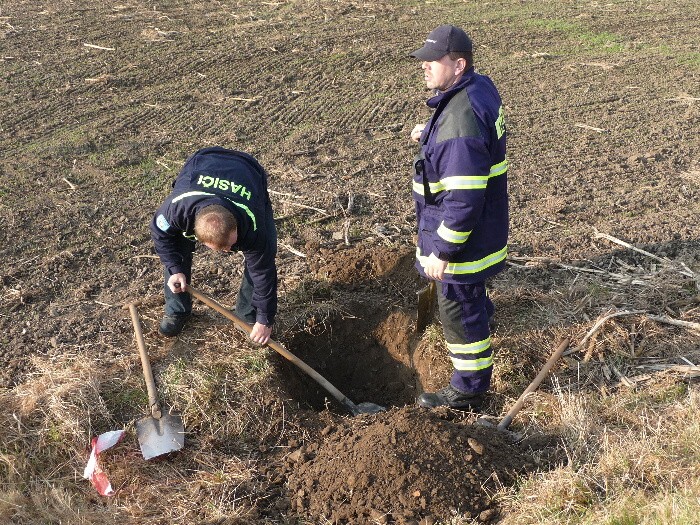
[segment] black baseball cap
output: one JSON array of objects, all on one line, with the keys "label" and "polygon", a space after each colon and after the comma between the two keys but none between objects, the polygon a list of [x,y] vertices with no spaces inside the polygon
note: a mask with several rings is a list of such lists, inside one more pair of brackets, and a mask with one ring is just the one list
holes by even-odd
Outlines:
[{"label": "black baseball cap", "polygon": [[468,35],[460,28],[453,25],[444,24],[439,26],[430,32],[424,43],[423,47],[413,52],[409,56],[425,61],[433,61],[438,60],[450,52],[472,52],[472,42]]}]

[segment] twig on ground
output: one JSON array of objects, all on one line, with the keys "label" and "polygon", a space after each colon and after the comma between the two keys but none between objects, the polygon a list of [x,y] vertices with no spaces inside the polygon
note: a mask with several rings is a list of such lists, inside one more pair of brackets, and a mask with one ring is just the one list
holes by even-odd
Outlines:
[{"label": "twig on ground", "polygon": [[591,126],[581,123],[575,123],[574,125],[577,127],[597,132],[599,133],[603,133],[608,131],[604,129]]},{"label": "twig on ground", "polygon": [[278,243],[279,245],[280,246],[286,249],[295,255],[300,256],[298,257],[306,258],[307,256],[303,253],[297,250],[290,246],[283,243]]},{"label": "twig on ground", "polygon": [[680,365],[667,363],[668,364],[640,365],[636,368],[643,369],[647,369],[657,371],[671,371],[683,373],[687,378],[692,378],[700,376],[700,366]]},{"label": "twig on ground", "polygon": [[[609,272],[602,270],[567,265],[553,259],[542,257],[532,257],[514,256],[508,255],[509,265],[519,268],[527,269],[540,267],[542,265],[552,265],[560,268],[584,273],[603,274],[609,274]],[[523,262],[527,264],[514,264],[510,261]],[[529,265],[526,263],[536,263]]]},{"label": "twig on ground", "polygon": [[[531,257],[513,256],[509,255],[507,264],[514,267],[525,270],[534,269],[547,265],[555,266],[562,269],[582,273],[595,274],[616,281],[620,284],[626,285],[645,286],[656,286],[652,281],[655,274],[634,275],[598,269],[575,266],[562,263],[553,259],[542,257]],[[660,259],[664,264],[671,267],[683,275],[694,279],[697,287],[700,291],[700,276],[688,268],[685,264],[667,260]],[[617,264],[627,271],[632,271],[636,269],[617,259]],[[511,261],[518,261],[526,264],[515,264]],[[682,266],[684,270],[678,270],[677,266]]]},{"label": "twig on ground", "polygon": [[274,190],[268,189],[268,193],[275,195],[285,196],[286,197],[296,198],[299,196],[294,194],[276,191]]},{"label": "twig on ground", "polygon": [[354,209],[354,193],[350,192],[349,191],[348,198],[348,203],[346,208],[346,212],[349,216],[353,213]]},{"label": "twig on ground", "polygon": [[69,186],[71,190],[76,190],[77,188],[77,186],[76,186],[70,182],[67,178],[63,177],[63,179]]},{"label": "twig on ground", "polygon": [[628,386],[627,382],[628,383],[632,384],[635,388],[638,383],[649,380],[653,378],[653,374],[642,374],[634,376],[626,377],[625,376],[626,382],[620,381],[620,383],[612,386],[616,387],[623,386]]},{"label": "twig on ground", "polygon": [[[587,341],[597,333],[602,327],[605,322],[612,318],[625,315],[631,315],[648,314],[643,310],[634,310],[630,311],[619,311],[611,313],[599,318],[591,329],[584,337],[578,345],[564,352],[564,356],[579,352],[583,350]],[[678,320],[662,316],[646,315],[648,319],[661,323],[687,328],[700,332],[700,323]],[[583,360],[584,363],[589,361],[591,357],[593,348],[591,346],[586,353]]]},{"label": "twig on ground", "polygon": [[[584,337],[577,346],[564,352],[564,355],[569,355],[576,352],[580,352],[584,347],[587,340],[600,330],[604,323],[608,320],[615,317],[626,315],[634,315],[641,314],[646,312],[642,310],[635,310],[633,311],[619,311],[608,314],[598,319],[594,325]],[[591,357],[587,354],[587,358],[583,358],[586,363]]]},{"label": "twig on ground", "polygon": [[689,95],[685,94],[679,95],[681,96],[665,99],[668,101],[688,101],[692,102],[696,101],[700,101],[700,97],[693,97]]},{"label": "twig on ground", "polygon": [[275,217],[274,216],[274,221],[279,222],[286,220],[297,215],[296,213],[290,213],[288,214],[283,215]]},{"label": "twig on ground", "polygon": [[668,317],[663,316],[659,316],[649,315],[648,318],[654,321],[662,323],[691,329],[692,330],[700,332],[700,323],[693,322],[673,319]]},{"label": "twig on ground", "polygon": [[94,303],[100,305],[108,307],[116,307],[117,305],[110,304],[95,300]]},{"label": "twig on ground", "polygon": [[294,202],[285,200],[284,200],[280,202],[287,204],[307,209],[310,209],[321,213],[328,214],[328,212],[327,211],[323,209],[310,206]]},{"label": "twig on ground", "polygon": [[349,236],[349,232],[351,220],[349,219],[348,219],[344,222],[343,227],[343,234],[345,243],[348,247],[350,245]]},{"label": "twig on ground", "polygon": [[[664,257],[660,257],[642,249],[636,247],[626,242],[604,233],[599,232],[598,230],[594,228],[594,238],[603,238],[651,258],[669,266],[673,267],[680,273],[697,281],[697,275],[684,264],[672,260]],[[678,266],[682,266],[684,270],[678,270]]]},{"label": "twig on ground", "polygon": [[324,221],[330,218],[334,218],[334,215],[324,215],[320,217],[319,217],[308,222],[309,225],[316,224],[320,222]]},{"label": "twig on ground", "polygon": [[627,387],[632,389],[636,386],[634,382],[630,381],[625,375],[621,373],[619,369],[613,365],[610,366],[612,370],[619,379],[623,385]]},{"label": "twig on ground", "polygon": [[113,51],[115,50],[115,48],[105,47],[92,44],[84,43],[83,45],[86,47],[92,48],[100,50]]}]

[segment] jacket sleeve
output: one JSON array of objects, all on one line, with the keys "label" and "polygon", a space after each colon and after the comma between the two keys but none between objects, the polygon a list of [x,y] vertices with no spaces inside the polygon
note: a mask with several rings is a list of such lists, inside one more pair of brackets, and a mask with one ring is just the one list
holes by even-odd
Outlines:
[{"label": "jacket sleeve", "polygon": [[475,137],[459,137],[441,143],[438,157],[441,189],[446,192],[442,202],[443,215],[435,239],[436,256],[442,260],[453,262],[482,216],[490,169],[490,155],[483,140]]},{"label": "jacket sleeve", "polygon": [[196,247],[194,241],[187,239],[183,235],[187,228],[183,218],[178,217],[174,206],[170,205],[168,198],[155,213],[150,224],[151,237],[154,243],[155,250],[164,266],[172,276],[177,273],[189,273],[183,264],[183,258],[192,253]]},{"label": "jacket sleeve", "polygon": [[277,310],[277,273],[275,260],[276,248],[270,241],[264,251],[244,251],[245,264],[253,284],[253,291],[251,303],[256,310],[256,321],[262,324],[269,326],[273,324]]}]

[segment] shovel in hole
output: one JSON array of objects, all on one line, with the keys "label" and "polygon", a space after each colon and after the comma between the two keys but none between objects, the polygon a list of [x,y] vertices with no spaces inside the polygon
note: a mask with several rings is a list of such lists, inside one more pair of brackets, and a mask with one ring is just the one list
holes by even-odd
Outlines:
[{"label": "shovel in hole", "polygon": [[140,419],[135,423],[137,436],[142,454],[145,460],[182,449],[184,445],[184,425],[181,416],[161,406],[158,398],[152,371],[147,353],[138,312],[135,303],[130,303],[128,307],[131,317],[139,350],[143,371],[148,393],[149,405],[151,414]]},{"label": "shovel in hole", "polygon": [[[269,340],[267,345],[279,354],[299,368],[305,373],[316,381],[353,415],[366,414],[375,414],[386,410],[384,407],[370,402],[354,403],[316,371],[292,353],[279,343],[273,340]],[[253,330],[250,325],[212,298],[188,285],[186,290],[194,297],[213,309],[226,317],[239,327],[249,334]]]},{"label": "shovel in hole", "polygon": [[416,333],[421,334],[433,320],[435,308],[437,303],[436,288],[435,280],[430,280],[427,285],[417,292],[418,302],[417,310]]}]

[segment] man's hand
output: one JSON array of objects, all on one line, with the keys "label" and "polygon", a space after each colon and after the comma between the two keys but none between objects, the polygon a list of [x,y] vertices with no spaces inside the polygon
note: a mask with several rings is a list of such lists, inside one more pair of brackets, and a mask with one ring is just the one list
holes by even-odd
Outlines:
[{"label": "man's hand", "polygon": [[424,270],[427,276],[434,279],[442,281],[444,274],[444,272],[449,262],[438,259],[432,252],[428,258],[427,262],[424,266]]},{"label": "man's hand", "polygon": [[262,344],[266,344],[270,339],[272,331],[272,326],[267,326],[263,324],[256,322],[253,327],[249,336],[251,340],[257,343]]},{"label": "man's hand", "polygon": [[180,293],[186,291],[187,287],[187,283],[185,274],[181,273],[177,273],[170,276],[167,283],[168,286],[173,293]]},{"label": "man's hand", "polygon": [[419,142],[421,135],[423,131],[426,126],[426,124],[417,124],[413,129],[410,136],[411,140],[415,142]]}]

